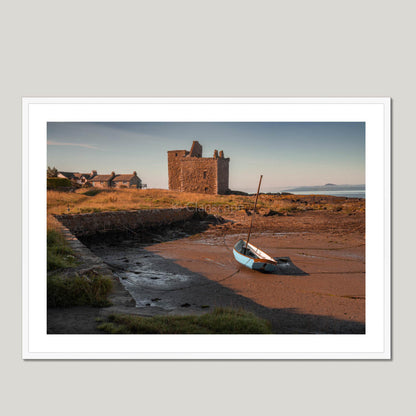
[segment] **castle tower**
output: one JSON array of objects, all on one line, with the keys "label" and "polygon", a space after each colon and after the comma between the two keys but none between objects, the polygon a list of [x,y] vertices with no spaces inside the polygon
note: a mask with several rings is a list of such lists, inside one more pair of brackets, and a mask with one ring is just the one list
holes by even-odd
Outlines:
[{"label": "castle tower", "polygon": [[169,183],[169,189],[176,191],[181,191],[181,162],[183,158],[187,156],[189,152],[185,150],[175,150],[171,151],[168,151],[168,161]]},{"label": "castle tower", "polygon": [[202,157],[202,147],[198,141],[194,141],[190,151],[182,150],[176,150],[168,151],[169,189],[174,191],[201,193],[218,194],[223,194],[227,192],[229,188],[229,158],[225,158],[222,150],[218,158],[218,151],[214,152],[214,156],[210,158],[206,158]]}]

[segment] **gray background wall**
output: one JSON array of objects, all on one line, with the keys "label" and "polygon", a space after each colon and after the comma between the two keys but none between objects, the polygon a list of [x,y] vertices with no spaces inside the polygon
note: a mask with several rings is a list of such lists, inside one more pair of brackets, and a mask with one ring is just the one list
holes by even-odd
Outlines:
[{"label": "gray background wall", "polygon": [[[415,9],[411,1],[264,1],[117,1],[61,1],[8,1],[3,7],[0,42],[2,54],[0,108],[1,113],[2,213],[3,217],[1,242],[2,282],[1,407],[4,414],[72,415],[77,414],[237,414],[308,414],[318,412],[323,415],[390,414],[400,406],[413,408],[414,337],[413,332],[415,281],[411,266],[414,244],[409,231],[415,231],[413,216],[415,201],[413,163],[416,147],[413,143],[415,111]],[[21,96],[391,96],[393,100],[393,334],[393,360],[389,362],[295,361],[277,362],[22,362],[21,357],[21,252],[20,248]]]}]

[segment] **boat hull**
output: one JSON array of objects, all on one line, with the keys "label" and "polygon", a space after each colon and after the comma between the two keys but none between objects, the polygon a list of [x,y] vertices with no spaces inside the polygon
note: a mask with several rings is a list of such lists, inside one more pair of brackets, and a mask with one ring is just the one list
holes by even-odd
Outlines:
[{"label": "boat hull", "polygon": [[264,272],[272,272],[276,270],[277,262],[271,257],[251,244],[248,245],[250,255],[245,253],[245,246],[246,242],[243,240],[239,240],[236,244],[233,249],[233,253],[235,258],[239,263],[248,268],[254,270]]}]

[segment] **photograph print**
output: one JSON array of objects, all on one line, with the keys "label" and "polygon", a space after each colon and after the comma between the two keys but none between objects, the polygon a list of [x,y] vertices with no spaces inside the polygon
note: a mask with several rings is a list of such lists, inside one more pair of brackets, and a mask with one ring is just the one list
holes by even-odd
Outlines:
[{"label": "photograph print", "polygon": [[130,123],[96,123],[52,122],[47,125],[48,143],[47,193],[48,209],[48,333],[208,334],[365,334],[365,122],[322,122]]},{"label": "photograph print", "polygon": [[[26,233],[27,266],[24,262],[24,349],[26,357],[91,358],[233,358],[385,358],[390,356],[389,190],[389,99],[78,99],[26,99],[25,151],[23,178],[27,178]],[[34,236],[44,234],[44,247]]]}]

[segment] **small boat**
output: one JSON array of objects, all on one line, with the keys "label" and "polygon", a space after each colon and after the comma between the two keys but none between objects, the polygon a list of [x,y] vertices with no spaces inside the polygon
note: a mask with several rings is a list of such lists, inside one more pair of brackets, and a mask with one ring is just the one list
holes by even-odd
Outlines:
[{"label": "small boat", "polygon": [[276,260],[264,252],[253,245],[244,240],[239,240],[235,245],[233,249],[233,253],[236,260],[241,264],[253,270],[265,272],[273,272],[278,264]]},{"label": "small boat", "polygon": [[253,221],[253,218],[255,213],[262,180],[263,174],[260,178],[252,215],[247,240],[239,240],[235,245],[233,249],[233,253],[236,260],[243,265],[253,270],[256,270],[264,272],[271,272],[276,269],[277,262],[275,259],[253,245],[249,243]]}]

